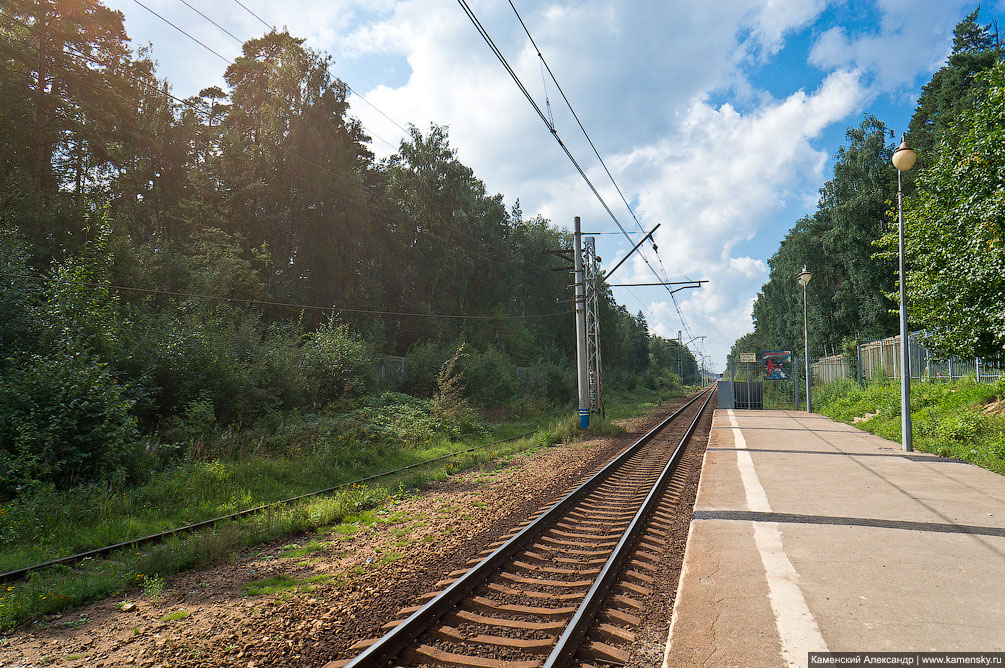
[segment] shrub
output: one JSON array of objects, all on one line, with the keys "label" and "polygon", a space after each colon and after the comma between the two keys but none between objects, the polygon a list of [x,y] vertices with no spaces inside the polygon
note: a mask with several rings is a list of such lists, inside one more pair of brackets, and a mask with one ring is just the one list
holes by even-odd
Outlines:
[{"label": "shrub", "polygon": [[309,335],[301,350],[301,368],[303,375],[305,395],[315,406],[360,395],[369,387],[374,384],[372,364],[373,353],[367,344],[352,333],[348,325],[338,323],[331,319]]},{"label": "shrub", "polygon": [[407,352],[406,376],[403,385],[404,391],[417,396],[431,397],[437,390],[437,376],[442,367],[456,352],[460,348],[460,344],[438,341],[428,341],[414,344]]},{"label": "shrub", "polygon": [[576,397],[577,389],[576,371],[570,364],[547,361],[538,361],[529,370],[523,384],[527,393],[553,404],[564,404],[570,402]]},{"label": "shrub", "polygon": [[20,486],[36,481],[51,482],[62,488],[97,478],[131,477],[138,473],[142,452],[136,420],[131,413],[132,402],[104,364],[84,354],[64,354],[46,358],[35,354],[14,365],[0,382],[0,484],[2,493],[9,496]]},{"label": "shrub", "polygon": [[496,406],[504,404],[516,397],[520,389],[515,366],[507,355],[493,347],[489,347],[484,353],[471,353],[462,362],[461,367],[467,394],[477,404],[483,406]]}]

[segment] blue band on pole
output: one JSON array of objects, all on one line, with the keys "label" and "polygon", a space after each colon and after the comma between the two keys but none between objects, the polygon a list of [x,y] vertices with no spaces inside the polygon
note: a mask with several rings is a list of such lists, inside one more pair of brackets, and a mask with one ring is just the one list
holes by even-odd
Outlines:
[{"label": "blue band on pole", "polygon": [[579,413],[580,421],[580,429],[589,429],[589,421],[590,415],[589,410],[585,409],[580,409]]}]

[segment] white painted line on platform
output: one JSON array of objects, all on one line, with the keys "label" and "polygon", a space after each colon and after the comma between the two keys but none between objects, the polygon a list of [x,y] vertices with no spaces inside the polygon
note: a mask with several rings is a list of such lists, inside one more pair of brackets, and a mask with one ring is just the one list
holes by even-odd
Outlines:
[{"label": "white painted line on platform", "polygon": [[[828,651],[816,621],[809,609],[798,583],[798,575],[784,550],[777,523],[752,522],[755,542],[764,567],[769,588],[769,598],[781,642],[783,657],[789,667],[806,666],[808,651]],[[748,511],[772,512],[765,493],[756,473],[750,453],[746,451],[746,442],[736,420],[733,409],[727,411],[737,451],[737,463],[746,496]]]}]

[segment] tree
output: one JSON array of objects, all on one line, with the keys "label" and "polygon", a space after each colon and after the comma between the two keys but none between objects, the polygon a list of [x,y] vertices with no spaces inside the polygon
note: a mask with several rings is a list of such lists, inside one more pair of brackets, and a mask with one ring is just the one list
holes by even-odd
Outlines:
[{"label": "tree", "polygon": [[[33,237],[36,248],[45,258],[80,245],[82,238],[73,218],[88,204],[84,197],[101,188],[122,158],[119,148],[135,122],[133,85],[127,75],[131,58],[120,12],[110,10],[96,0],[11,0],[5,2],[0,20],[2,52],[10,72],[3,76],[5,88],[18,90],[15,96],[4,96],[0,118],[25,118],[29,124],[4,138],[7,168],[31,178],[21,182],[30,189],[14,191],[31,199],[7,202],[33,221],[23,226]],[[10,123],[0,120],[0,128]]]},{"label": "tree", "polygon": [[859,126],[847,130],[848,145],[840,148],[836,157],[833,177],[821,188],[817,211],[800,219],[784,238],[775,254],[769,259],[770,275],[753,306],[753,315],[759,340],[769,349],[801,349],[803,334],[803,295],[794,278],[805,265],[814,273],[807,289],[810,355],[834,354],[845,337],[882,337],[896,330],[896,321],[888,295],[894,289],[895,265],[888,256],[877,257],[873,243],[885,233],[888,223],[887,211],[895,190],[895,174],[888,163],[893,147],[887,143],[887,129],[881,121],[869,114]]},{"label": "tree", "polygon": [[966,105],[967,99],[978,93],[985,80],[977,75],[993,66],[1001,57],[1000,45],[996,26],[981,26],[977,21],[979,6],[955,27],[953,49],[945,64],[923,88],[914,114],[910,122],[909,133],[913,146],[923,155],[930,154]]},{"label": "tree", "polygon": [[[919,173],[916,194],[905,202],[905,230],[908,271],[908,308],[911,321],[929,330],[934,347],[948,354],[967,357],[1000,355],[1005,348],[1005,63],[1000,62],[976,82],[979,92],[936,148],[937,160]],[[888,246],[896,244],[891,234]]]}]

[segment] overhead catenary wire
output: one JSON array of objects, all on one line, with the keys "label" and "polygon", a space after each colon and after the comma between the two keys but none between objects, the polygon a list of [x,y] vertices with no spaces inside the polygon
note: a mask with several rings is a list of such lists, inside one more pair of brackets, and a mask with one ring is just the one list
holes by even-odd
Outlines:
[{"label": "overhead catenary wire", "polygon": [[102,289],[186,298],[206,299],[230,303],[290,308],[336,313],[348,313],[453,319],[494,320],[529,319],[552,317],[568,314],[572,311],[558,311],[549,313],[518,315],[514,314],[498,315],[450,314],[393,311],[387,310],[363,309],[353,307],[325,306],[265,300],[260,300],[147,288],[82,281],[72,281],[63,279],[14,273],[0,272],[2,277]]},{"label": "overhead catenary wire", "polygon": [[[508,1],[529,40],[534,48],[541,63],[547,71],[597,158],[641,232],[645,234],[645,228],[638,219],[632,207],[610,171],[590,136],[546,60],[515,5],[513,0]],[[654,239],[650,239],[652,248],[662,271],[662,281],[669,281],[669,276]],[[687,323],[679,309],[674,292],[669,293],[684,329],[688,330]],[[689,276],[679,268],[675,267],[686,279],[691,280]],[[551,117],[549,104],[549,118]]]},{"label": "overhead catenary wire", "polygon": [[[499,61],[536,112],[596,198],[612,220],[622,232],[624,236],[630,240],[630,235],[599,192],[577,160],[561,138],[556,128],[541,109],[506,59],[476,15],[465,0],[458,0],[459,4],[482,38]],[[639,254],[652,273],[661,281],[666,280],[667,276],[659,274],[644,253],[640,249]],[[678,308],[678,314],[682,317]]]}]

